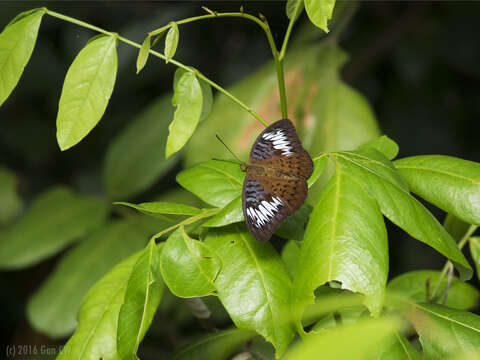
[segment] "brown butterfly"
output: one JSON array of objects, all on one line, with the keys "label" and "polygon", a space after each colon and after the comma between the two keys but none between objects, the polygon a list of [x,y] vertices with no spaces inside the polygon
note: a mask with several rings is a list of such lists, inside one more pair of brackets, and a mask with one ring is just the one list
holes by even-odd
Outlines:
[{"label": "brown butterfly", "polygon": [[255,238],[261,242],[268,241],[273,234],[287,217],[293,215],[298,208],[304,203],[307,195],[307,181],[313,170],[313,163],[309,154],[302,146],[293,124],[289,119],[282,119],[268,126],[257,138],[251,150],[250,157],[250,164],[242,164],[241,168],[246,174],[243,185],[242,198],[243,213],[248,229]]}]

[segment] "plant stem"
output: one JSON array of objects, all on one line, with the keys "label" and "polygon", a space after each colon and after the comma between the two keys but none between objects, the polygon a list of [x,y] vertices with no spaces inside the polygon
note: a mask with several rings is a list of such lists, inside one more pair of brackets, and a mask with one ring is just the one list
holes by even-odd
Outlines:
[{"label": "plant stem", "polygon": [[[448,271],[449,267],[454,265],[450,262],[452,261],[447,261],[445,264],[437,281],[431,295],[431,299],[434,300],[436,296],[439,289],[440,285]],[[458,244],[458,249],[462,249],[465,244],[466,244],[470,237],[475,231],[478,227],[475,225],[470,225],[469,229],[467,231],[463,237]]]},{"label": "plant stem", "polygon": [[[260,19],[252,15],[241,12],[230,12],[226,13],[216,13],[207,15],[192,17],[174,22],[178,25],[201,20],[224,17],[234,17],[243,18],[254,22],[262,28],[267,38],[276,66],[278,85],[281,105],[282,117],[287,118],[287,105],[283,66],[283,58],[280,57],[271,32],[270,28],[266,19]],[[171,23],[149,33],[150,36],[154,36],[162,33],[173,26]]]},{"label": "plant stem", "polygon": [[[267,127],[268,123],[256,112],[241,101],[232,94],[219,85],[208,78],[195,69],[187,66],[173,59],[172,58],[169,62],[178,67],[195,74],[199,78],[207,83],[222,93],[248,112],[255,118],[265,126]],[[44,8],[45,13],[51,16],[77,25],[102,33],[110,36],[114,36],[119,40],[125,43],[140,49],[141,48],[141,44],[136,43],[117,34],[118,33],[111,32],[79,20]],[[162,54],[153,50],[149,50],[149,53],[164,60],[165,60],[165,56]],[[262,22],[257,19],[260,23]]]},{"label": "plant stem", "polygon": [[295,17],[293,17],[290,21],[285,35],[281,49],[279,56],[279,57],[282,62],[285,56],[286,50],[293,26],[294,25],[296,21]]}]

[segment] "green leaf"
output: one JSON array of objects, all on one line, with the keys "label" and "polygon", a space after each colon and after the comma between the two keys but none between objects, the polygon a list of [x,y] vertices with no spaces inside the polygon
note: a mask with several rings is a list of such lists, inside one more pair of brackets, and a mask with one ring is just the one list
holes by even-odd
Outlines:
[{"label": "green leaf", "polygon": [[466,236],[471,235],[472,230],[474,231],[475,226],[467,223],[459,219],[455,216],[451,214],[447,214],[447,215],[444,221],[444,226],[445,228],[453,238],[455,241],[459,242]]},{"label": "green leaf", "polygon": [[174,118],[169,127],[169,134],[166,147],[166,158],[178,151],[183,147],[192,135],[196,128],[202,114],[203,100],[202,90],[199,82],[194,73],[180,69],[176,71],[184,71],[174,88],[176,107]]},{"label": "green leaf", "polygon": [[56,187],[40,195],[32,204],[24,216],[5,231],[0,238],[0,268],[9,269],[21,268],[33,265],[58,252],[74,241],[90,232],[104,222],[108,210],[106,204],[97,200],[81,196],[66,188]]},{"label": "green leaf", "polygon": [[405,360],[403,359],[412,360],[420,360],[421,358],[420,354],[417,352],[413,346],[406,338],[403,334],[399,332],[395,332],[390,339],[384,342],[378,349],[377,353],[368,360]]},{"label": "green leaf", "polygon": [[382,212],[386,217],[413,237],[432,247],[452,261],[460,273],[460,277],[462,280],[471,278],[472,271],[470,266],[452,238],[427,209],[407,191],[407,187],[393,166],[384,155],[373,149],[362,149],[362,152],[346,152],[336,154],[338,162],[346,166],[349,172],[368,189],[369,193],[377,200]]},{"label": "green leaf", "polygon": [[480,316],[465,311],[453,309],[443,306],[435,304],[419,304],[414,306],[414,310],[409,316],[409,320],[411,321],[420,337],[426,359],[444,359],[450,356],[466,354],[477,351],[480,343]]},{"label": "green leaf", "polygon": [[303,240],[305,231],[306,224],[311,213],[313,208],[307,204],[303,204],[294,214],[286,219],[281,225],[275,234],[286,239],[298,240],[299,241]]},{"label": "green leaf", "polygon": [[144,67],[148,59],[149,53],[151,46],[151,37],[152,36],[148,35],[143,42],[138,55],[136,65],[137,71],[137,75]]},{"label": "green leaf", "polygon": [[166,284],[172,293],[179,297],[196,297],[210,295],[215,289],[215,280],[221,267],[221,263],[219,259],[206,244],[197,240],[191,239],[186,233],[182,226],[170,235],[164,247],[160,261],[160,266],[163,277]]},{"label": "green leaf", "polygon": [[199,122],[200,121],[202,121],[207,118],[210,114],[213,104],[213,98],[211,86],[203,80],[199,79],[199,83],[201,88],[202,94],[202,111]]},{"label": "green leaf", "polygon": [[477,273],[477,276],[480,280],[480,237],[471,237],[469,241],[470,251],[472,257],[474,261]]},{"label": "green leaf", "polygon": [[[388,291],[417,302],[426,302],[430,300],[427,297],[427,282],[430,278],[430,292],[434,288],[440,275],[440,271],[420,270],[405,273],[396,277],[389,282],[387,289]],[[475,308],[479,303],[480,297],[480,291],[468,283],[461,282],[458,278],[454,277],[449,288],[446,305],[453,308],[464,310],[471,308]],[[443,302],[443,296],[447,283],[447,278],[445,277],[440,284],[437,293],[443,295],[436,299],[437,304]]]},{"label": "green leaf", "polygon": [[291,20],[296,21],[303,10],[304,6],[303,0],[287,0],[285,9],[287,17]]},{"label": "green leaf", "polygon": [[35,329],[53,338],[64,337],[72,332],[77,324],[76,316],[80,307],[82,298],[93,285],[116,264],[127,257],[143,248],[149,235],[135,220],[113,222],[101,227],[64,256],[60,261],[53,272],[30,299],[27,305],[27,315],[30,322]]},{"label": "green leaf", "polygon": [[311,22],[318,27],[328,33],[329,31],[327,24],[329,19],[331,19],[335,2],[335,0],[305,0],[305,8],[308,16]]},{"label": "green leaf", "polygon": [[373,148],[382,153],[390,160],[394,159],[398,155],[399,147],[397,143],[396,143],[386,135],[381,136],[376,138],[358,147],[357,150],[361,150],[367,147]]},{"label": "green leaf", "polygon": [[168,124],[173,114],[173,108],[170,104],[169,96],[164,96],[153,102],[147,109],[131,120],[129,124],[113,141],[108,148],[104,163],[103,176],[105,185],[109,195],[115,199],[123,199],[131,197],[141,192],[149,187],[160,177],[171,169],[178,159],[178,155],[165,160],[165,149],[168,133]]},{"label": "green leaf", "polygon": [[129,280],[136,265],[142,259],[148,248],[133,255],[116,266],[91,288],[83,300],[78,316],[78,327],[63,349],[57,360],[96,360],[100,359],[107,360],[115,360],[120,359],[117,353],[117,333],[119,313],[123,303]]},{"label": "green leaf", "polygon": [[305,341],[301,342],[288,353],[284,360],[317,360],[321,354],[322,359],[348,360],[352,359],[352,353],[356,360],[369,360],[382,345],[400,328],[400,322],[394,318],[381,318],[379,319],[371,319],[359,321],[358,323],[336,327],[328,331],[324,331],[314,334],[310,334]]},{"label": "green leaf", "polygon": [[309,188],[315,184],[315,183],[320,177],[323,173],[327,165],[328,159],[326,156],[316,157],[318,158],[313,159],[314,167],[313,171],[311,175],[307,181],[308,185]]},{"label": "green leaf", "polygon": [[0,106],[4,103],[19,81],[24,69],[30,58],[34,48],[42,18],[46,11],[35,9],[20,14],[11,21],[0,34]]},{"label": "green leaf", "polygon": [[195,207],[187,205],[165,202],[151,202],[136,204],[125,202],[115,202],[114,204],[118,205],[122,205],[133,208],[147,215],[153,216],[165,214],[176,215],[195,215],[201,213],[201,210]]},{"label": "green leaf", "polygon": [[0,225],[6,225],[12,221],[18,214],[22,207],[22,200],[19,196],[17,192],[17,180],[15,174],[6,168],[0,167]]},{"label": "green leaf", "polygon": [[235,223],[244,221],[244,218],[242,206],[242,196],[240,195],[235,198],[229,203],[218,213],[202,225],[205,227],[217,227],[224,226]]},{"label": "green leaf", "polygon": [[335,175],[330,181],[310,216],[301,249],[299,261],[302,266],[298,267],[294,280],[295,308],[297,312],[297,321],[301,319],[301,314],[307,305],[313,302],[315,289],[326,282],[334,280],[341,281],[343,289],[347,289],[365,294],[365,304],[374,315],[378,316],[382,307],[388,271],[388,252],[387,235],[382,215],[375,200],[368,195],[358,181],[338,163]]},{"label": "green leaf", "polygon": [[215,282],[219,298],[235,324],[238,328],[257,332],[274,345],[278,358],[282,355],[292,339],[294,334],[292,326],[289,320],[291,284],[287,269],[270,243],[260,243],[252,237],[244,226],[236,225],[208,231],[206,243],[220,259],[222,263],[222,267]]},{"label": "green leaf", "polygon": [[57,118],[57,140],[61,150],[65,150],[73,146],[83,139],[95,126],[103,116],[114,88],[118,66],[116,48],[118,39],[114,36],[100,35],[90,40],[87,44],[79,53],[68,70],[64,83],[60,100]]},{"label": "green leaf", "polygon": [[161,276],[157,271],[159,264],[160,253],[163,246],[156,246],[154,240],[151,240],[148,246],[142,253],[133,267],[129,277],[125,292],[124,300],[119,312],[118,318],[117,341],[117,352],[120,359],[137,359],[136,354],[140,343],[146,332],[150,326],[163,294],[164,286]]},{"label": "green leaf", "polygon": [[176,22],[171,22],[172,25],[167,34],[165,40],[165,46],[164,50],[165,60],[167,64],[171,59],[172,59],[176,52],[179,40],[179,31],[178,26]]},{"label": "green leaf", "polygon": [[231,359],[240,346],[245,343],[256,335],[254,332],[237,329],[231,329],[217,332],[206,336],[196,342],[181,349],[174,355],[173,360],[189,360],[193,359],[198,360],[224,360]]},{"label": "green leaf", "polygon": [[239,164],[226,161],[210,160],[188,169],[184,170],[177,175],[177,182],[183,187],[197,196],[205,202],[216,207],[223,207],[239,196],[241,192],[243,184],[244,174],[241,170]]},{"label": "green leaf", "polygon": [[300,247],[297,242],[293,240],[289,240],[283,248],[281,253],[281,257],[285,264],[292,278],[295,278],[295,274],[298,262],[300,255]]},{"label": "green leaf", "polygon": [[411,190],[426,200],[443,210],[454,215],[465,222],[472,224],[480,225],[480,164],[465,160],[448,156],[438,155],[425,155],[405,158],[395,161],[395,166],[406,180]]}]

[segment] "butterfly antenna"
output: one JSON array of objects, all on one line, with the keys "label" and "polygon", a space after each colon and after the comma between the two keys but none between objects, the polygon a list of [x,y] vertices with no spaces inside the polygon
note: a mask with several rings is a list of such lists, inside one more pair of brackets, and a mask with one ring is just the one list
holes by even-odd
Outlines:
[{"label": "butterfly antenna", "polygon": [[216,137],[225,147],[233,156],[233,157],[241,163],[243,163],[233,152],[225,143],[220,137],[217,133],[216,136]]}]

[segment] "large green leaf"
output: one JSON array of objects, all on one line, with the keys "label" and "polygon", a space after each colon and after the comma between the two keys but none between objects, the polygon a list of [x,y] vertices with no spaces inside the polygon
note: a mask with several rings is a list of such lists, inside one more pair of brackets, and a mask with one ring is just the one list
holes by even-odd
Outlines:
[{"label": "large green leaf", "polygon": [[285,266],[271,244],[259,242],[252,237],[244,226],[235,225],[209,231],[207,235],[206,243],[222,261],[222,267],[215,282],[219,298],[237,327],[243,329],[255,331],[263,336],[275,346],[278,358],[283,354],[293,337],[293,327],[289,321],[291,284],[288,272]]},{"label": "large green leaf", "polygon": [[403,334],[399,332],[395,332],[393,336],[388,340],[383,343],[378,349],[375,355],[369,358],[369,360],[420,360],[421,358],[420,354],[417,352],[413,346]]},{"label": "large green leaf", "polygon": [[4,103],[17,84],[30,58],[34,48],[42,18],[45,13],[43,9],[35,9],[20,14],[11,22],[10,22],[0,34],[0,106]]},{"label": "large green leaf", "polygon": [[208,335],[194,343],[183,348],[176,353],[173,358],[175,360],[189,360],[193,359],[198,360],[224,360],[231,359],[232,356],[239,347],[256,335],[254,332],[237,329],[228,330],[220,331],[214,334]]},{"label": "large green leaf", "polygon": [[115,205],[122,205],[133,208],[147,215],[153,216],[162,215],[194,215],[198,214],[202,211],[195,207],[189,205],[181,204],[166,202],[149,202],[145,203],[135,204],[124,202],[116,202]]},{"label": "large green leaf", "polygon": [[177,72],[181,73],[179,80],[175,83],[174,90],[174,103],[177,107],[175,111],[173,120],[169,126],[169,133],[166,146],[165,155],[167,158],[181,149],[191,137],[195,130],[202,114],[203,102],[203,94],[201,86],[196,76],[193,72],[178,69]]},{"label": "large green leaf", "polygon": [[[396,277],[389,282],[387,289],[396,294],[407,298],[414,301],[423,302],[431,301],[427,297],[427,280],[430,279],[430,292],[434,288],[440,275],[440,271],[420,270],[405,273]],[[480,296],[480,291],[468,283],[462,282],[454,276],[450,285],[446,305],[453,308],[464,310],[475,307],[479,304]],[[443,296],[447,283],[447,278],[444,277],[438,289],[437,294],[443,295],[434,300],[440,304],[443,300]]]},{"label": "large green leaf", "polygon": [[14,219],[21,209],[22,205],[22,201],[20,197],[17,192],[17,180],[15,174],[9,170],[5,168],[0,167],[0,226],[7,224]]},{"label": "large green leaf", "polygon": [[471,352],[478,351],[480,342],[480,316],[465,311],[453,309],[443,306],[435,304],[419,304],[414,307],[415,310],[410,314],[409,319],[413,324],[420,337],[426,359],[445,359],[449,356],[467,354]]},{"label": "large green leaf", "polygon": [[301,266],[297,268],[294,284],[295,309],[298,313],[296,317],[300,321],[301,314],[307,305],[313,302],[315,289],[328,281],[337,280],[342,283],[342,288],[365,294],[365,304],[374,315],[378,315],[382,307],[388,271],[388,252],[387,235],[382,215],[375,200],[369,196],[355,178],[338,164],[335,176],[330,180],[310,217],[302,245],[298,262]]},{"label": "large green leaf", "polygon": [[335,4],[335,0],[305,0],[305,8],[308,16],[311,22],[321,29],[328,33],[329,31],[327,22],[332,18],[333,9]]},{"label": "large green leaf", "polygon": [[95,199],[81,196],[64,187],[56,187],[40,195],[32,204],[23,217],[7,229],[0,237],[0,267],[8,269],[21,268],[35,264],[65,248],[70,243],[87,234],[103,222],[107,214],[107,208],[106,204]]},{"label": "large green leaf", "polygon": [[165,149],[168,133],[168,123],[173,115],[173,110],[168,95],[160,98],[147,107],[147,109],[131,120],[129,125],[115,138],[108,148],[104,163],[103,176],[106,188],[111,197],[123,200],[137,194],[150,186],[161,176],[171,169],[179,157],[174,155],[165,161]]},{"label": "large green leaf", "polygon": [[214,206],[223,207],[240,195],[243,183],[244,174],[241,170],[239,164],[225,161],[211,160],[180,172],[177,176],[177,181],[180,185],[194,194],[207,203]]},{"label": "large green leaf", "polygon": [[435,155],[425,155],[405,158],[395,161],[395,166],[400,172],[407,182],[412,191],[443,210],[454,215],[465,222],[472,224],[480,225],[480,164],[473,162],[449,156]]},{"label": "large green leaf", "polygon": [[[62,360],[66,359],[71,360],[119,360],[121,358],[117,352],[117,334],[119,314],[124,301],[126,292],[129,284],[129,280],[135,278],[132,272],[149,252],[149,246],[147,248],[133,255],[116,266],[98,282],[92,287],[84,298],[78,316],[78,327],[63,349],[62,352],[57,359]],[[161,247],[157,247],[157,251],[161,251]]]},{"label": "large green leaf", "polygon": [[79,53],[68,70],[63,87],[59,105],[57,120],[57,140],[61,150],[65,150],[73,146],[83,139],[95,126],[103,116],[114,88],[118,66],[116,48],[118,39],[114,36],[99,35],[90,40],[87,44]]},{"label": "large green leaf", "polygon": [[383,346],[388,339],[400,328],[400,324],[398,320],[391,318],[374,319],[362,320],[355,324],[340,326],[330,330],[309,335],[306,340],[300,343],[287,354],[284,360],[319,360],[319,353],[322,359],[349,360],[353,358],[357,360],[369,360],[375,353],[379,347]]},{"label": "large green leaf", "polygon": [[429,245],[448,258],[454,263],[459,272],[462,280],[470,278],[472,274],[472,269],[452,238],[428,210],[408,192],[407,187],[393,166],[383,154],[371,148],[366,148],[359,152],[345,152],[336,154],[337,161],[345,166],[352,175],[367,188],[370,194],[377,200],[382,212],[386,217],[413,237]]},{"label": "large green leaf", "polygon": [[62,258],[54,271],[30,299],[27,305],[27,316],[33,327],[53,338],[66,336],[74,330],[77,324],[76,316],[83,297],[87,292],[102,276],[116,264],[133,253],[143,248],[148,238],[149,233],[143,229],[137,221],[129,220],[110,223],[98,229]]},{"label": "large green leaf", "polygon": [[165,283],[173,294],[180,297],[195,297],[209,295],[215,290],[215,280],[221,268],[221,263],[219,259],[206,244],[189,237],[182,226],[170,235],[164,247],[160,261],[160,266]]},{"label": "large green leaf", "polygon": [[471,255],[474,261],[477,273],[477,276],[480,280],[480,237],[471,237],[469,241]]},{"label": "large green leaf", "polygon": [[117,350],[118,356],[122,359],[137,359],[136,354],[141,340],[150,326],[163,294],[164,286],[159,270],[158,272],[160,255],[163,245],[163,243],[157,247],[154,240],[152,240],[137,261],[133,267],[129,277],[125,292],[124,300],[119,312],[118,318],[117,341]]}]

